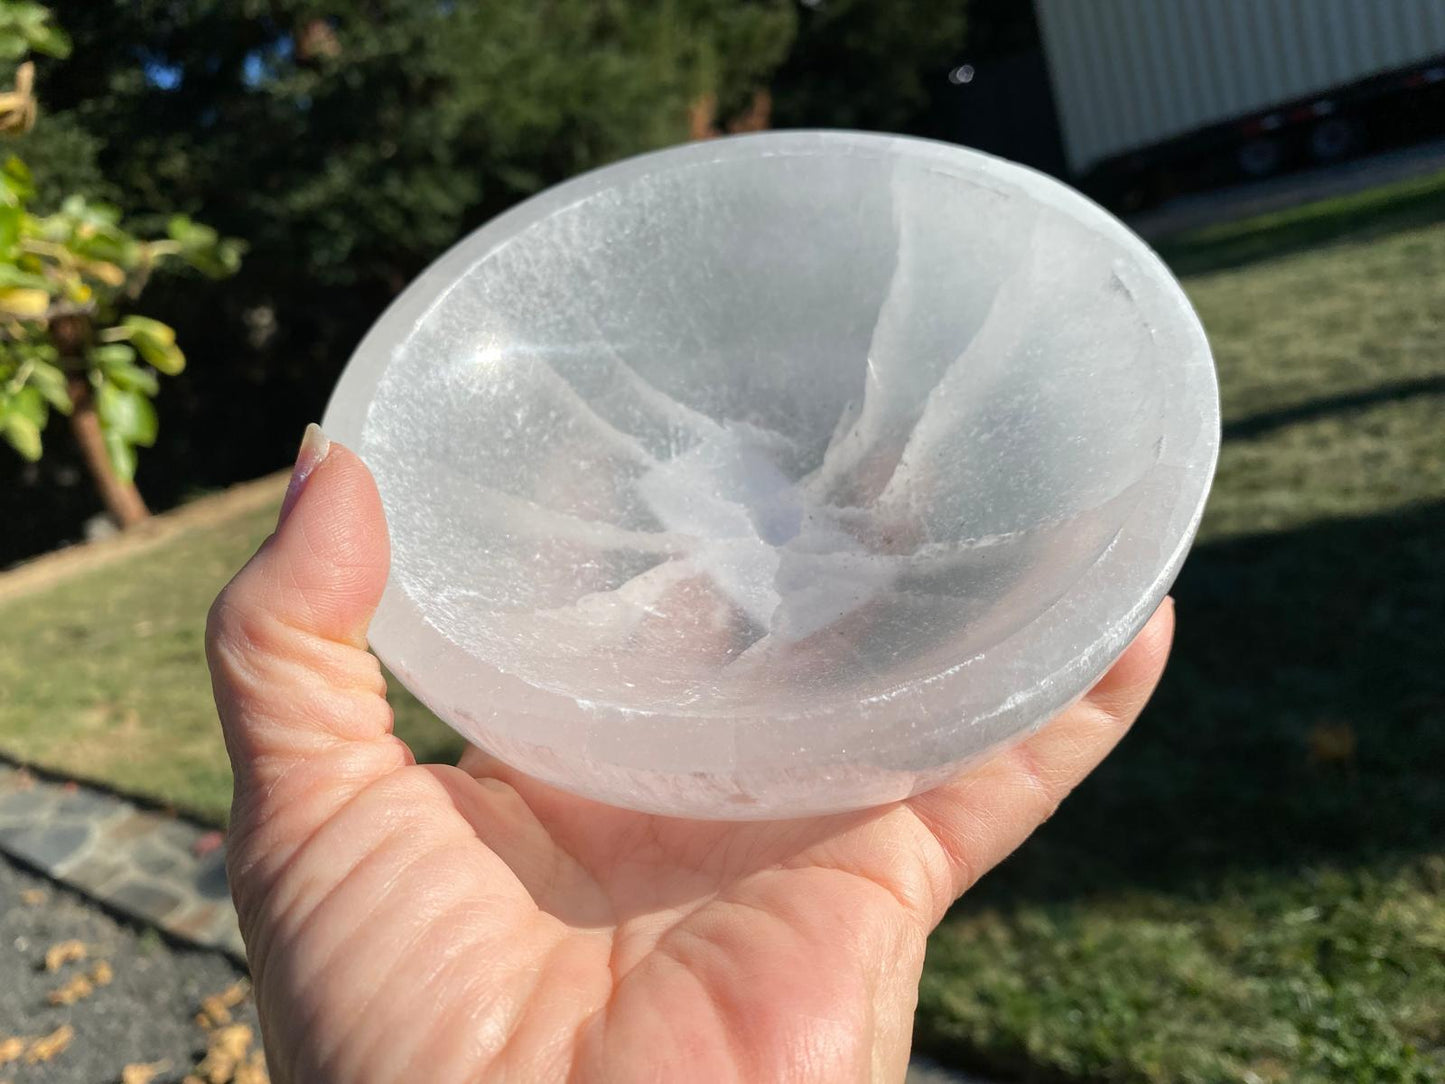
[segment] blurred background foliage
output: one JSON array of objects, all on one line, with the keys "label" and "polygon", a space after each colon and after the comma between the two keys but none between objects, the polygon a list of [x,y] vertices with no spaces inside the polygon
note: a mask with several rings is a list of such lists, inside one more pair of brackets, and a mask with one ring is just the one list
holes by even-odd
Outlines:
[{"label": "blurred background foliage", "polygon": [[[190,281],[152,283],[146,310],[173,327],[197,363],[161,390],[161,431],[136,476],[153,509],[286,465],[303,424],[316,418],[353,345],[394,295],[439,252],[499,210],[567,176],[630,154],[705,134],[772,125],[849,126],[929,133],[931,90],[968,38],[972,9],[953,0],[908,0],[904,3],[671,0],[491,0],[485,5],[437,0],[89,0],[60,11],[74,51],[65,63],[41,59],[35,76],[45,122],[15,144],[34,172],[37,210],[53,210],[68,193],[116,202],[137,232],[163,232],[172,213],[186,214],[246,243],[245,266],[221,287]],[[85,519],[99,510],[68,447],[29,468],[9,454],[0,457],[0,518],[15,526],[0,539],[0,566],[79,536]],[[1031,32],[1029,7],[977,0],[988,39]]]},{"label": "blurred background foliage", "polygon": [[[22,158],[8,153],[0,166],[0,437],[26,462],[40,461],[52,434],[52,416],[69,416],[71,433],[109,514],[123,526],[137,523],[149,514],[133,483],[138,448],[154,444],[159,424],[152,400],[159,392],[159,375],[173,376],[184,370],[185,356],[170,325],[132,311],[153,274],[179,262],[213,279],[226,277],[238,268],[243,245],[184,215],[170,214],[160,237],[136,236],[122,222],[121,209],[78,192],[50,193],[37,210],[35,177]],[[32,53],[64,61],[71,53],[71,41],[45,5],[28,0],[0,0],[0,57],[14,64],[10,87],[0,92],[0,135],[9,138],[33,132],[39,112]]]}]

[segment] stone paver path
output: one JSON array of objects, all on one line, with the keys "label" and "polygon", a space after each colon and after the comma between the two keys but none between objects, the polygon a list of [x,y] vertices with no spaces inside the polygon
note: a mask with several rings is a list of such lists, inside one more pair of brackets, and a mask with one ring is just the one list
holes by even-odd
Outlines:
[{"label": "stone paver path", "polygon": [[166,814],[147,810],[116,796],[74,784],[45,781],[22,768],[0,762],[0,849],[51,877],[174,936],[199,945],[220,949],[241,960],[244,952],[226,880],[223,849],[206,830]]}]

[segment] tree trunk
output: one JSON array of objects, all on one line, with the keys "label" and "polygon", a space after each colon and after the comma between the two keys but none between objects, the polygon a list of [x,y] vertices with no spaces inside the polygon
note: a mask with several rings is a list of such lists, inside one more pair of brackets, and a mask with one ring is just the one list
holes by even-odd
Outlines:
[{"label": "tree trunk", "polygon": [[714,138],[719,134],[716,125],[717,100],[714,94],[708,93],[702,95],[690,104],[688,116],[689,124],[689,138],[694,141]]},{"label": "tree trunk", "polygon": [[150,513],[135,485],[120,478],[110,462],[91,387],[85,376],[86,367],[83,360],[92,335],[90,320],[86,314],[66,312],[54,315],[49,322],[52,339],[70,374],[68,389],[72,403],[71,428],[97,491],[110,515],[124,530],[149,518]]},{"label": "tree trunk", "polygon": [[[772,96],[768,87],[755,90],[746,111],[726,119],[725,130],[730,133],[742,133],[768,130],[771,126]],[[689,106],[689,138],[695,141],[715,138],[722,134],[716,94],[707,93],[694,100]]]},{"label": "tree trunk", "polygon": [[88,382],[82,378],[72,378],[69,387],[73,408],[70,420],[73,435],[80,449],[96,489],[109,513],[124,530],[147,519],[150,513],[134,482],[126,482],[116,474],[107,453],[98,415]]},{"label": "tree trunk", "polygon": [[749,108],[744,112],[730,121],[727,126],[728,131],[732,133],[754,132],[768,130],[771,126],[772,97],[769,89],[761,88],[754,92]]},{"label": "tree trunk", "polygon": [[51,338],[71,376],[68,389],[71,394],[71,429],[95,488],[111,517],[123,528],[131,528],[151,516],[135,484],[122,479],[110,464],[110,455],[105,454],[105,437],[100,427],[100,416],[95,410],[95,396],[91,395],[90,383],[85,377],[85,350],[91,342],[91,321],[83,312],[62,312],[51,317]]}]

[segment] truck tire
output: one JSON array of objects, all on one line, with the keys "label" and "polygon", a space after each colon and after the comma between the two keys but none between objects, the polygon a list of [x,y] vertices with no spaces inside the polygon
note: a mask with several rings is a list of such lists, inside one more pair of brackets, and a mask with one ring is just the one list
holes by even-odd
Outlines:
[{"label": "truck tire", "polygon": [[1239,147],[1236,156],[1237,163],[1244,176],[1253,179],[1271,176],[1282,168],[1285,158],[1284,148],[1277,138],[1261,137],[1248,140]]},{"label": "truck tire", "polygon": [[1349,156],[1358,148],[1360,141],[1360,129],[1358,123],[1351,118],[1335,116],[1325,118],[1316,123],[1311,130],[1308,143],[1311,157],[1315,162],[1326,163],[1337,161]]}]

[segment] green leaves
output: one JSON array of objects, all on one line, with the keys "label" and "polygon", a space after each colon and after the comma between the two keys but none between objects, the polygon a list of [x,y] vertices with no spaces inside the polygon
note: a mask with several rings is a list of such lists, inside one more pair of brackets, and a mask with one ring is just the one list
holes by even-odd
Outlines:
[{"label": "green leaves", "polygon": [[0,341],[0,433],[11,446],[27,460],[37,460],[42,453],[42,434],[52,409],[69,414],[72,406],[63,372],[53,364],[55,349],[44,344],[10,344]]},{"label": "green leaves", "polygon": [[0,60],[19,60],[31,51],[62,59],[68,56],[71,50],[71,41],[64,31],[52,23],[50,10],[40,4],[23,0],[0,0]]},{"label": "green leaves", "polygon": [[175,342],[175,332],[170,326],[150,318],[139,316],[127,316],[122,322],[120,330],[126,332],[125,337],[148,363],[165,375],[176,375],[185,368],[185,357]]},{"label": "green leaves", "polygon": [[133,481],[137,463],[136,446],[151,447],[158,435],[158,420],[153,404],[144,391],[123,387],[101,377],[95,380],[95,400],[107,454],[117,475],[126,482]]},{"label": "green leaves", "polygon": [[0,289],[24,288],[37,289],[49,292],[50,281],[42,275],[24,270],[15,264],[0,262]]},{"label": "green leaves", "polygon": [[118,477],[125,482],[133,482],[137,465],[137,456],[135,447],[118,434],[109,430],[103,430],[104,444],[112,467]]},{"label": "green leaves", "polygon": [[[132,315],[124,318],[119,325],[100,332],[101,342],[87,352],[98,415],[108,456],[117,475],[128,482],[133,479],[136,466],[136,447],[152,447],[158,434],[158,419],[151,399],[160,389],[155,370],[172,376],[184,369],[185,357],[175,343],[175,331],[168,325],[148,317]],[[153,368],[137,365],[137,355]]]},{"label": "green leaves", "polygon": [[25,203],[35,195],[34,181],[27,166],[18,158],[11,154],[0,168],[0,266],[4,266],[3,262],[13,258],[15,248],[21,236],[27,216],[25,210]]},{"label": "green leaves", "polygon": [[[0,202],[0,261],[13,259],[15,246],[19,240],[25,215],[23,210],[18,206],[10,205]],[[5,266],[1,261],[0,265]]]},{"label": "green leaves", "polygon": [[11,154],[0,168],[0,200],[9,205],[19,206],[35,196],[35,184],[31,171],[21,159]]},{"label": "green leaves", "polygon": [[48,362],[36,359],[31,362],[32,367],[29,376],[29,387],[35,390],[49,406],[63,414],[68,415],[72,412],[73,407],[64,373],[58,368]]},{"label": "green leaves", "polygon": [[146,245],[121,228],[119,210],[111,205],[72,194],[64,200],[59,211],[52,215],[33,218],[25,232],[34,236],[40,243],[60,247],[69,255],[57,254],[57,262],[64,264],[92,261],[114,264],[123,272],[116,285],[124,283],[124,273],[134,271],[147,261]]},{"label": "green leaves", "polygon": [[82,195],[72,194],[62,202],[60,214],[78,225],[81,233],[116,229],[120,221],[120,212],[118,208],[102,202],[88,200]]},{"label": "green leaves", "polygon": [[108,381],[101,381],[96,390],[97,411],[103,427],[129,443],[148,447],[154,444],[158,430],[158,419],[150,399],[140,391],[122,388]]},{"label": "green leaves", "polygon": [[[159,423],[152,400],[159,390],[158,374],[175,375],[184,370],[186,360],[171,326],[143,315],[121,314],[143,288],[154,268],[174,257],[215,279],[236,272],[244,246],[183,214],[170,217],[165,239],[141,240],[123,228],[120,208],[76,194],[65,197],[52,215],[34,215],[27,208],[37,192],[29,168],[12,155],[0,167],[0,435],[25,459],[37,460],[43,452],[42,435],[51,411],[73,412],[70,379],[84,375],[93,389],[94,406],[110,463],[121,480],[133,480],[139,448],[154,445]],[[33,51],[63,58],[69,51],[69,40],[52,22],[45,6],[23,0],[0,0],[0,59],[18,59]],[[6,130],[25,130],[34,118],[33,65],[22,65],[14,92],[0,94],[18,120]]]},{"label": "green leaves", "polygon": [[30,417],[17,411],[6,409],[0,416],[0,426],[7,441],[22,457],[32,462],[38,460],[42,453],[41,428]]},{"label": "green leaves", "polygon": [[154,371],[135,364],[135,350],[122,343],[114,343],[93,348],[89,354],[90,363],[96,366],[106,379],[123,389],[142,393],[153,398],[159,391],[159,382]]},{"label": "green leaves", "polygon": [[239,269],[244,249],[243,243],[235,239],[222,239],[214,228],[195,222],[186,215],[174,215],[168,223],[168,235],[179,247],[179,256],[197,270],[211,278],[223,278],[235,273]]}]

